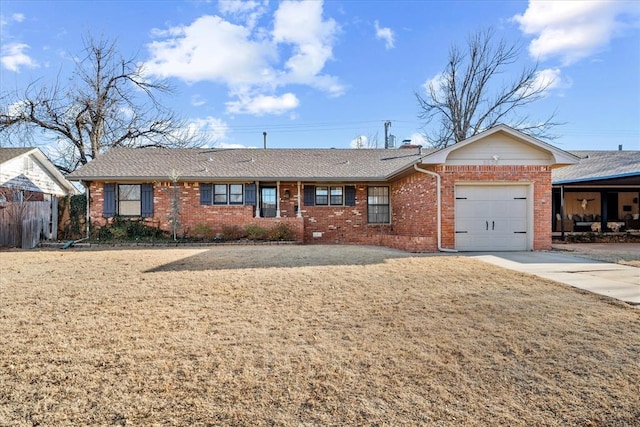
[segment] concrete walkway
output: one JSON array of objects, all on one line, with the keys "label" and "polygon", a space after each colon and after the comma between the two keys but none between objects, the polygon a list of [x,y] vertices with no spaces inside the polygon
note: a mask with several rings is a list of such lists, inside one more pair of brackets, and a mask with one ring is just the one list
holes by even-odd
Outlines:
[{"label": "concrete walkway", "polygon": [[604,262],[575,256],[552,252],[497,252],[493,253],[470,253],[466,255],[479,260],[506,268],[534,275],[572,286],[581,289],[620,300],[640,307],[640,268]]}]

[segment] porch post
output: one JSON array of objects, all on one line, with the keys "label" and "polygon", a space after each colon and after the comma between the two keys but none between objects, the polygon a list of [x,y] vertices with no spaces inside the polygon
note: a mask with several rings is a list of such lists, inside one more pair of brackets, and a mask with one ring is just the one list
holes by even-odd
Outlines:
[{"label": "porch post", "polygon": [[302,212],[301,208],[302,204],[301,195],[301,183],[299,180],[297,183],[297,195],[298,207],[296,215],[299,218],[303,217],[302,216]]},{"label": "porch post", "polygon": [[604,233],[607,229],[607,223],[609,222],[608,213],[608,190],[600,190],[601,208],[600,206],[601,214],[601,232]]},{"label": "porch post", "polygon": [[560,198],[561,196],[560,205],[560,209],[561,221],[560,219],[561,240],[564,241],[565,239],[564,221],[565,215],[565,200],[564,189],[564,185],[560,185]]},{"label": "porch post", "polygon": [[256,203],[255,218],[260,218],[260,194],[259,181],[256,181]]},{"label": "porch post", "polygon": [[281,217],[280,212],[281,214],[280,207],[280,181],[277,181],[276,184],[276,218],[280,218]]}]

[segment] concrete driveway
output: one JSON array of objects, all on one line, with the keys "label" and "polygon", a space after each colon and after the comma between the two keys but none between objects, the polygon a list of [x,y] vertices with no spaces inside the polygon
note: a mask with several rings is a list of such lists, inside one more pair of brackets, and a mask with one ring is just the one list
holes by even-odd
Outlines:
[{"label": "concrete driveway", "polygon": [[631,266],[611,263],[555,252],[496,252],[494,253],[470,253],[465,255],[482,261],[510,269],[535,275],[578,288],[617,299],[640,307],[640,268]]}]

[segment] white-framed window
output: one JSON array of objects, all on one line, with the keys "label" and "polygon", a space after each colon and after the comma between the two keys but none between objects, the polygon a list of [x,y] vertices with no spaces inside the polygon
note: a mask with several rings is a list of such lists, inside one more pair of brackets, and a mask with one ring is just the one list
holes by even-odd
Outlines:
[{"label": "white-framed window", "polygon": [[118,192],[118,214],[124,216],[141,216],[141,186],[137,184],[121,184],[117,186]]},{"label": "white-framed window", "polygon": [[367,208],[367,220],[369,224],[386,224],[390,223],[390,208],[389,187],[383,186],[373,186],[368,187]]},{"label": "white-framed window", "polygon": [[324,186],[316,186],[315,189],[315,205],[328,205],[328,188],[330,187]]},{"label": "white-framed window", "polygon": [[229,204],[243,204],[243,190],[244,186],[241,184],[229,184]]},{"label": "white-framed window", "polygon": [[344,199],[343,197],[344,191],[342,186],[315,186],[315,205],[323,205],[342,206],[344,203]]},{"label": "white-framed window", "polygon": [[330,204],[333,205],[343,205],[343,187],[339,186],[339,187],[330,186]]},{"label": "white-framed window", "polygon": [[201,195],[200,202],[201,205],[243,205],[245,202],[244,184],[220,184],[200,183],[200,191]]},{"label": "white-framed window", "polygon": [[227,191],[227,184],[214,184],[213,187],[213,203],[216,204],[228,204]]}]

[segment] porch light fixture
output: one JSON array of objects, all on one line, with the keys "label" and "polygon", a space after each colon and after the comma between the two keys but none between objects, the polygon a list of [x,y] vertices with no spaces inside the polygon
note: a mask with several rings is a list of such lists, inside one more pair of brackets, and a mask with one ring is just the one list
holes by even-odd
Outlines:
[{"label": "porch light fixture", "polygon": [[290,191],[289,189],[285,189],[284,192],[284,197],[285,199],[289,199],[290,197]]}]

